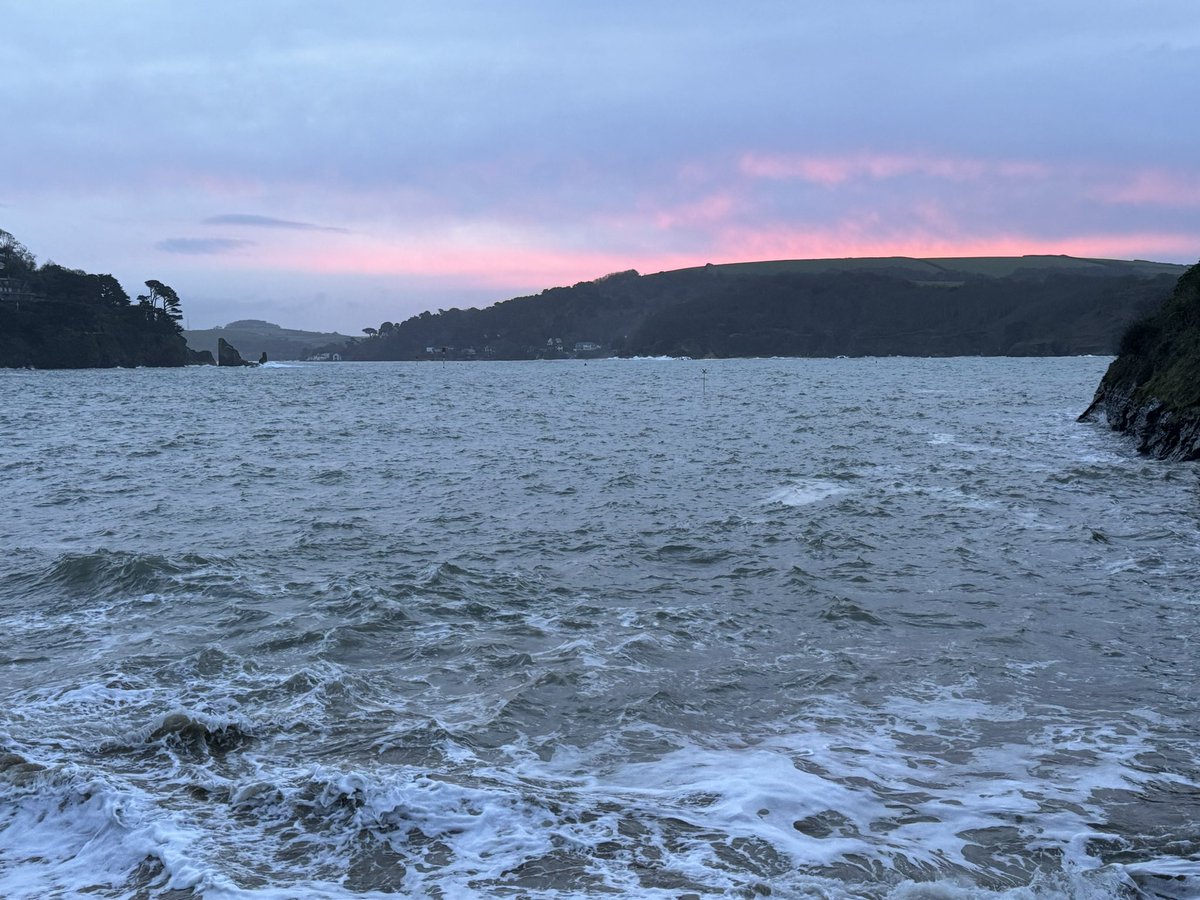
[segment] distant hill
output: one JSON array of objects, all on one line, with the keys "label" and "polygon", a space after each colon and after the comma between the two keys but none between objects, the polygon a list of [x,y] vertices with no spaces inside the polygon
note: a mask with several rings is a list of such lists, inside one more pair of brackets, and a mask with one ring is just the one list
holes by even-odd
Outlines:
[{"label": "distant hill", "polygon": [[916,259],[905,257],[779,261],[709,265],[642,276],[632,270],[495,304],[487,308],[425,313],[398,324],[383,322],[375,336],[345,348],[346,356],[357,359],[459,358],[463,359],[662,355],[701,357],[915,355],[1068,355],[1113,353],[1127,324],[1160,305],[1186,267],[1167,263],[1051,256]]},{"label": "distant hill", "polygon": [[279,325],[259,320],[239,320],[222,327],[200,330],[185,330],[183,334],[189,347],[195,350],[209,350],[216,356],[218,339],[223,338],[237,349],[246,359],[258,359],[264,351],[270,360],[292,360],[308,358],[319,349],[331,344],[341,345],[351,340],[348,336],[337,333],[323,333],[283,328]]}]

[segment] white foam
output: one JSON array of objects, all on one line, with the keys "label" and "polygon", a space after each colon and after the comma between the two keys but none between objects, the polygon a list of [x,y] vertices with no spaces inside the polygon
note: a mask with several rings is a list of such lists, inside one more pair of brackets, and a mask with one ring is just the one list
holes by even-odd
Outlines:
[{"label": "white foam", "polygon": [[849,488],[836,482],[813,479],[797,481],[787,486],[781,488],[768,495],[764,502],[771,504],[778,504],[791,507],[796,507],[815,503],[842,494],[849,492]]},{"label": "white foam", "polygon": [[[1167,858],[1103,867],[1088,849],[1104,816],[1093,797],[1165,777],[1140,771],[1135,761],[1152,743],[1135,729],[1048,725],[1024,743],[982,748],[971,734],[979,722],[1015,722],[1014,710],[954,696],[957,689],[927,690],[924,703],[895,701],[873,722],[838,720],[815,708],[824,724],[796,728],[755,742],[704,744],[642,726],[646,739],[669,740],[677,749],[637,762],[626,761],[630,729],[588,749],[563,744],[549,761],[517,744],[491,763],[462,747],[446,755],[457,764],[438,773],[409,766],[286,768],[272,754],[239,753],[238,769],[227,775],[194,766],[142,776],[147,784],[94,775],[77,765],[43,773],[28,784],[0,787],[0,896],[22,899],[93,888],[121,892],[145,860],[160,864],[155,890],[192,889],[207,900],[371,896],[346,889],[338,880],[377,841],[404,860],[404,876],[388,889],[408,895],[487,896],[524,865],[569,854],[586,870],[586,882],[623,897],[675,897],[642,884],[631,859],[652,860],[654,870],[708,892],[744,892],[752,883],[768,884],[776,895],[859,896],[850,858],[867,859],[892,872],[897,899],[1099,897],[1115,886],[1128,889],[1132,878],[1195,878],[1192,862]],[[989,828],[1016,829],[1025,845],[1059,849],[1066,864],[1052,882],[992,893],[972,885],[981,868],[968,851],[970,831]],[[772,874],[732,867],[726,853],[741,840],[788,860]],[[939,760],[906,750],[907,738],[937,736],[973,748]],[[912,865],[945,875],[937,881],[904,882]],[[204,787],[210,799],[196,805],[181,802],[189,785]],[[242,887],[248,874],[270,872],[271,887]],[[587,896],[564,887],[528,896]],[[1048,764],[1057,768],[1053,779],[1032,773]],[[622,847],[616,856],[597,849]]]},{"label": "white foam", "polygon": [[48,769],[19,786],[0,789],[0,860],[0,896],[14,900],[40,898],[60,893],[74,896],[87,889],[124,887],[139,866],[157,859],[165,870],[158,883],[162,889],[195,887],[194,871],[184,861],[189,840],[184,830],[168,818],[147,814],[148,805],[138,792],[74,768],[56,771]]}]

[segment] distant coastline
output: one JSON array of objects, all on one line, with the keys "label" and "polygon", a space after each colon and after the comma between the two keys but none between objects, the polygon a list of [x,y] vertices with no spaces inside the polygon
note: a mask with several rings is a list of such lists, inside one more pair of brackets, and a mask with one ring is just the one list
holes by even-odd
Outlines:
[{"label": "distant coastline", "polygon": [[451,309],[362,329],[367,336],[320,349],[354,360],[454,359],[459,360],[664,356],[702,358],[750,357],[925,356],[1057,356],[1114,354],[1125,327],[1161,304],[1186,266],[1140,260],[1086,259],[1062,256],[952,258],[882,258],[776,261],[702,266],[647,275],[630,270],[477,309]]},{"label": "distant coastline", "polygon": [[304,360],[320,354],[322,349],[330,345],[341,346],[353,340],[350,336],[337,333],[316,332],[282,327],[277,324],[255,319],[231,321],[228,325],[205,329],[184,329],[183,335],[189,347],[195,351],[216,353],[219,340],[223,339],[256,360],[264,352],[270,360]]},{"label": "distant coastline", "polygon": [[915,259],[906,257],[777,261],[707,265],[646,275],[630,270],[478,308],[441,310],[363,328],[364,337],[291,329],[257,319],[239,320],[221,328],[183,331],[180,299],[170,287],[152,279],[134,302],[112,275],[94,275],[48,263],[38,266],[29,251],[7,232],[0,232],[0,366],[46,368],[182,365],[213,362],[218,340],[224,339],[252,358],[346,361],[588,359],[611,357],[1066,356],[1115,354],[1125,329],[1161,306],[1187,267],[1168,263],[1047,256]]}]

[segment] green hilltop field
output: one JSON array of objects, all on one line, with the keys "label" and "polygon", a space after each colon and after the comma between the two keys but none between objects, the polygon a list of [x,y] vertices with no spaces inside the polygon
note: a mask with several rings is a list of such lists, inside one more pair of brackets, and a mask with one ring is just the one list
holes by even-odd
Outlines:
[{"label": "green hilltop field", "polygon": [[773,275],[794,273],[859,272],[864,271],[925,273],[934,278],[950,273],[1001,278],[1022,274],[1038,274],[1050,272],[1085,274],[1139,274],[1149,277],[1163,273],[1178,277],[1186,267],[1176,264],[1136,260],[1122,260],[1074,257],[1062,255],[1027,255],[1018,257],[969,257],[947,258],[879,257],[786,260],[719,264],[711,267],[736,274]]}]

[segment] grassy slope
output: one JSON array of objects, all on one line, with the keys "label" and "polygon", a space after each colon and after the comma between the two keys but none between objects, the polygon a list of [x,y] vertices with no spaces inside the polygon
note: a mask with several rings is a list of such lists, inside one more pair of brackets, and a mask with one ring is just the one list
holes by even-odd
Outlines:
[{"label": "grassy slope", "polygon": [[837,271],[911,270],[918,275],[936,276],[948,273],[957,273],[993,277],[1006,277],[1022,272],[1053,270],[1081,272],[1119,272],[1147,277],[1165,273],[1179,275],[1186,271],[1187,266],[1138,260],[1119,260],[1080,258],[1064,256],[1027,255],[1019,257],[912,258],[902,257],[781,260],[720,264],[711,267],[726,273],[772,275],[786,273],[815,273]]}]

